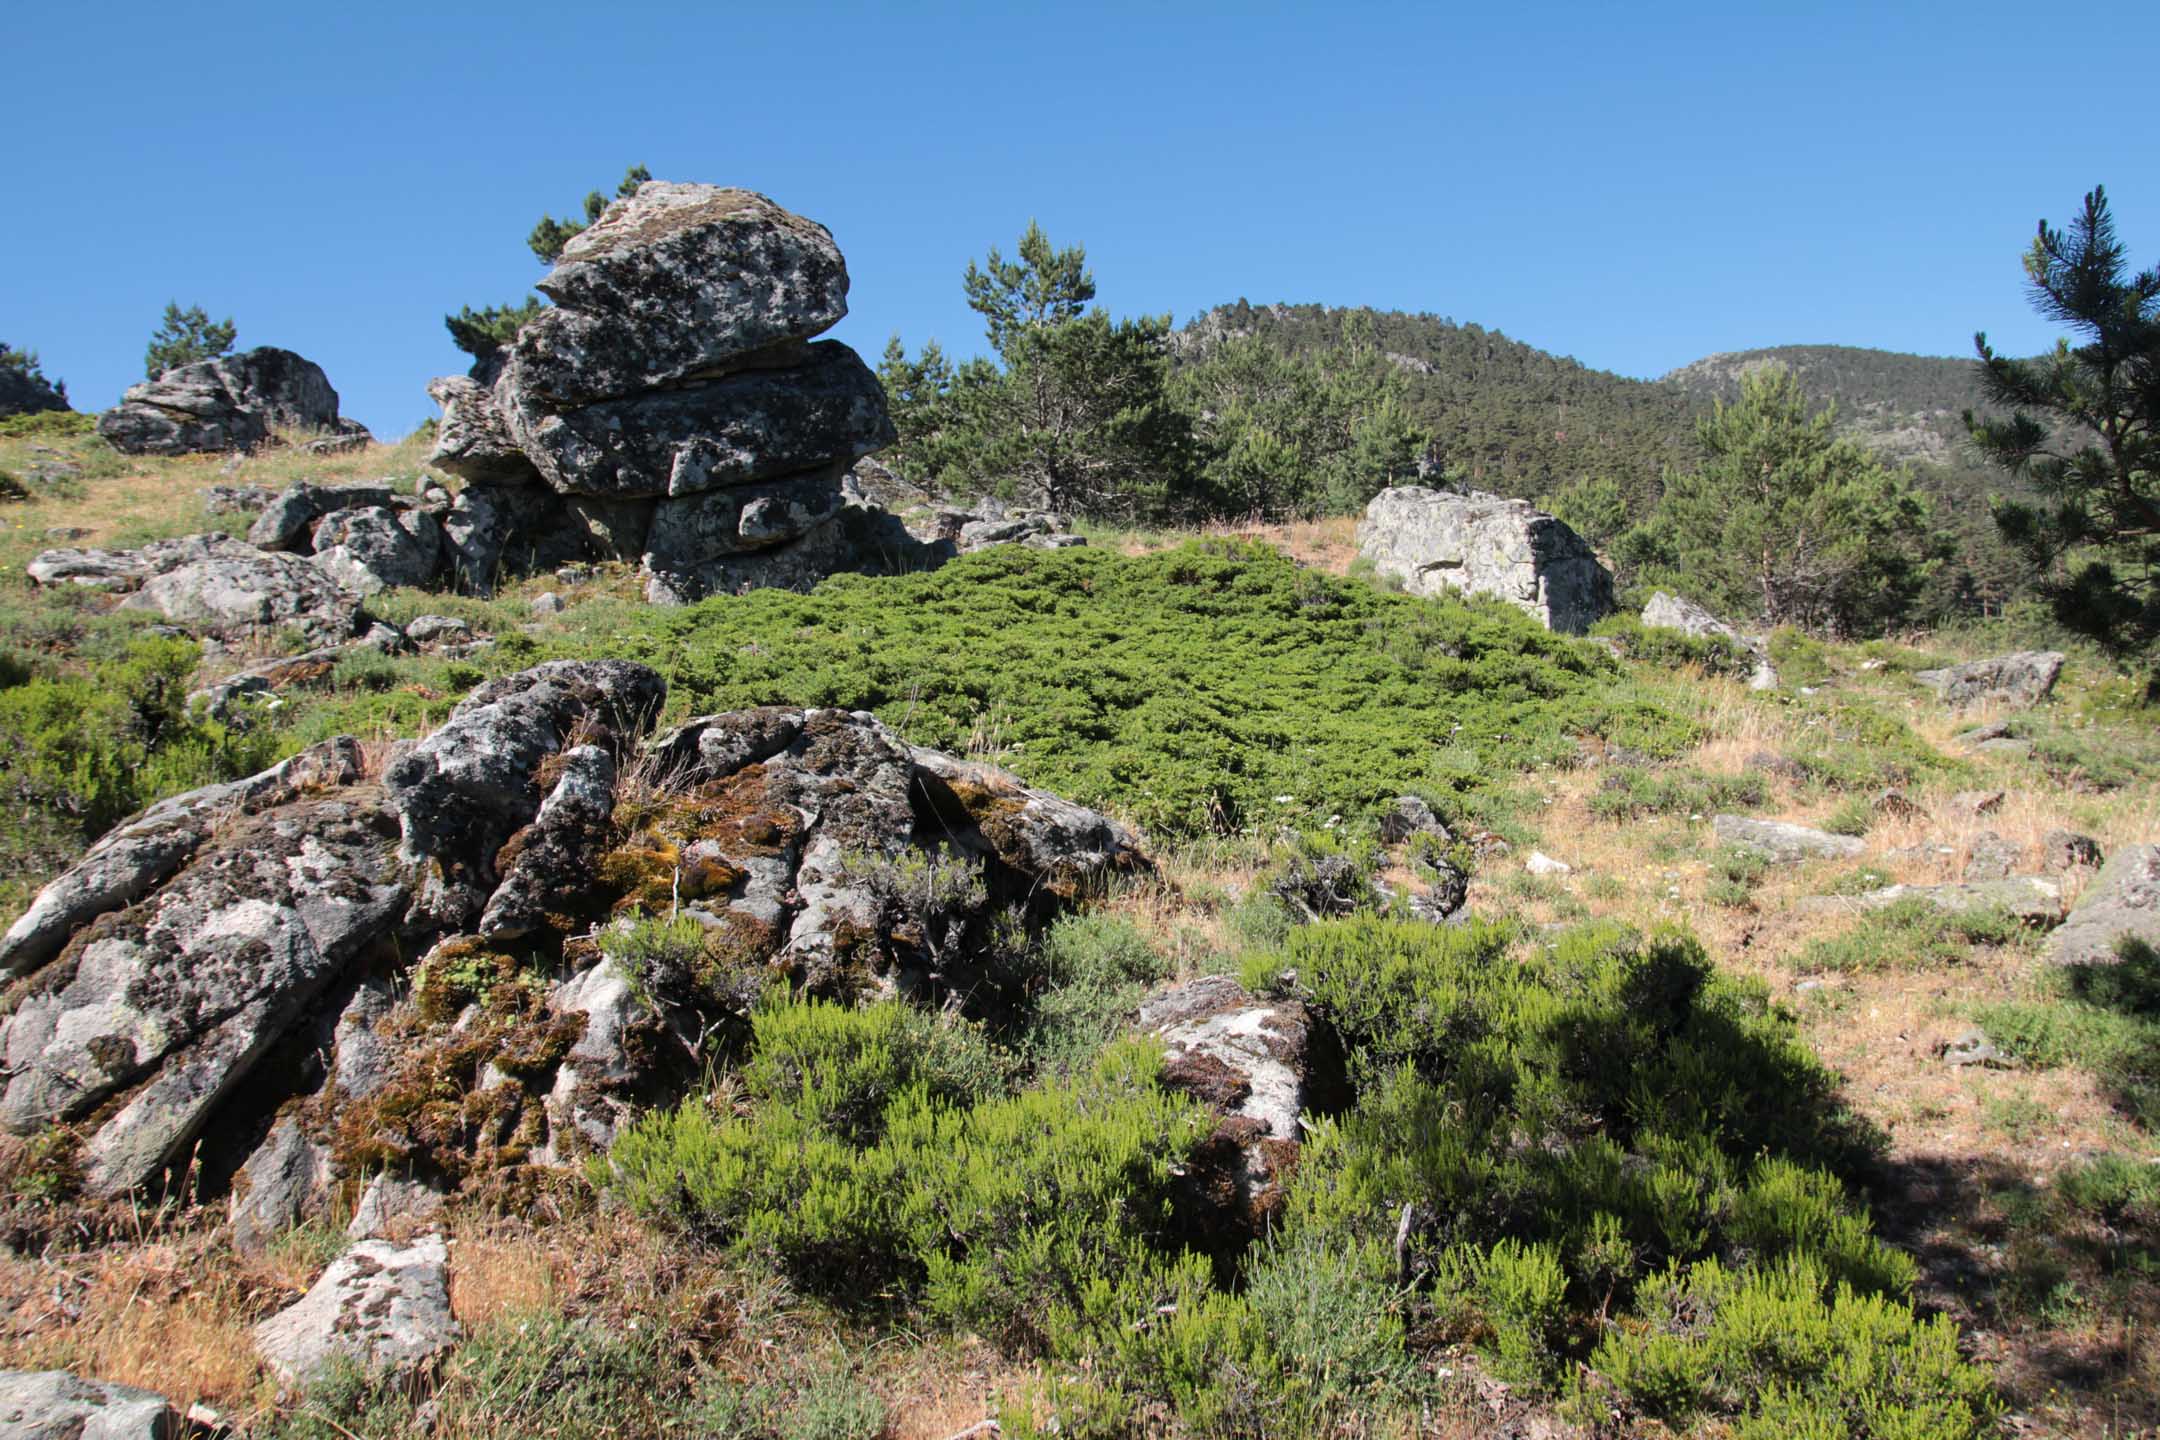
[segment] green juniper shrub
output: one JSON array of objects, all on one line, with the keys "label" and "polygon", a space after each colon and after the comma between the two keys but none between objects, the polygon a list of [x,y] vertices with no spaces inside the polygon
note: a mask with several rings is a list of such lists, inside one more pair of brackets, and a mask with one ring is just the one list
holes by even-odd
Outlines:
[{"label": "green juniper shrub", "polygon": [[1864,797],[1859,795],[1847,795],[1823,821],[1822,828],[1830,834],[1853,837],[1864,836],[1872,826],[1875,818],[1874,806]]},{"label": "green juniper shrub", "polygon": [[1662,758],[1699,742],[1700,727],[1673,709],[1669,692],[1612,681],[1607,663],[1503,606],[1408,598],[1307,571],[1268,546],[1213,539],[1139,557],[1088,547],[1050,552],[998,546],[925,573],[883,578],[836,576],[806,596],[773,589],[674,610],[627,608],[618,623],[550,634],[550,653],[607,655],[652,663],[669,678],[671,703],[682,714],[786,703],[873,710],[917,743],[961,751],[986,715],[1007,717],[999,759],[1031,781],[1086,804],[1113,807],[1166,839],[1266,826],[1288,794],[1300,813],[1360,815],[1412,790],[1435,795],[1452,824],[1463,807],[1449,799],[1504,787],[1517,771],[1567,762],[1584,734]]},{"label": "green juniper shrub", "polygon": [[1963,763],[1943,757],[1898,717],[1869,702],[1845,695],[1833,701],[1827,696],[1803,702],[1805,738],[1787,751],[1786,757],[1810,784],[1825,790],[1874,792],[1886,787],[1908,785],[1921,776],[1953,774],[1965,768]]},{"label": "green juniper shrub", "polygon": [[608,1440],[624,1434],[657,1434],[677,1424],[688,1407],[669,1348],[658,1327],[620,1328],[574,1319],[551,1307],[504,1314],[477,1328],[449,1358],[430,1395],[434,1423],[423,1427],[417,1412],[420,1394],[389,1373],[370,1374],[350,1362],[334,1363],[308,1385],[302,1400],[272,1432],[281,1440],[392,1440],[426,1429],[448,1436],[546,1435],[567,1440]]},{"label": "green juniper shrub", "polygon": [[1928,1440],[1974,1440],[1994,1433],[1999,1408],[1985,1372],[1961,1358],[1956,1327],[1944,1316],[1922,1319],[1902,1298],[1853,1287],[1808,1254],[1791,1252],[1767,1263],[1737,1266],[1713,1257],[1672,1265],[1645,1285],[1635,1312],[1607,1333],[1590,1355],[1574,1392],[1585,1418],[1596,1418],[1614,1392],[1633,1410],[1680,1427],[1710,1417],[1727,1419],[1739,1440],[1784,1440],[1791,1436],[1924,1437]]},{"label": "green juniper shrub", "polygon": [[1582,925],[1538,946],[1513,927],[1480,922],[1445,928],[1359,920],[1301,928],[1250,980],[1295,985],[1344,1042],[1359,1100],[1348,1114],[1314,1120],[1283,1231],[1287,1243],[1391,1249],[1397,1280],[1411,1285],[1440,1331],[1483,1341],[1501,1372],[1532,1387],[1549,1385],[1636,1310],[1640,1277],[1713,1259],[1786,1291],[1780,1257],[1796,1257],[1860,1296],[1877,1296],[1907,1318],[1912,1261],[1878,1241],[1840,1179],[1873,1152],[1872,1138],[1835,1103],[1834,1084],[1759,988],[1720,976],[1692,938],[1670,931],[1644,939],[1614,925]]},{"label": "green juniper shrub", "polygon": [[1091,1070],[1001,1096],[982,1088],[989,1066],[973,1051],[957,1062],[907,1038],[911,1008],[893,1004],[855,1009],[779,996],[758,1012],[745,1081],[754,1099],[748,1116],[716,1115],[699,1100],[643,1118],[622,1135],[609,1158],[613,1183],[635,1209],[674,1217],[697,1230],[773,1257],[802,1283],[865,1303],[913,1295],[934,1318],[1029,1349],[1048,1348],[1069,1334],[1131,1323],[1178,1271],[1206,1261],[1183,1256],[1171,1240],[1172,1171],[1205,1131],[1199,1107],[1158,1087],[1159,1054],[1132,1041],[1108,1046]]},{"label": "green juniper shrub", "polygon": [[1873,973],[1934,968],[1964,963],[1975,944],[1998,947],[2030,944],[2030,932],[2012,916],[1996,908],[1947,913],[1925,899],[1908,897],[1863,914],[1842,933],[1810,940],[1794,963],[1798,973]]},{"label": "green juniper shrub", "polygon": [[2095,1076],[2117,1107],[2144,1129],[2160,1128],[2160,951],[2126,936],[2113,963],[2065,966],[2041,976],[2038,998],[1983,1007],[1974,1017],[2000,1049],[2033,1068],[2077,1067]]}]

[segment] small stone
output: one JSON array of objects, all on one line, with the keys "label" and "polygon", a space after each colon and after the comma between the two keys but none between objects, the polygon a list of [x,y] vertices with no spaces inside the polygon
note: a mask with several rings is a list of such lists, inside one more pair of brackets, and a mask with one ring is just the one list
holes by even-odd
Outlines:
[{"label": "small stone", "polygon": [[461,618],[429,614],[416,617],[404,626],[404,635],[415,644],[425,646],[445,644],[468,643],[474,639],[474,632],[470,624]]},{"label": "small stone", "polygon": [[1539,876],[1564,876],[1572,873],[1572,867],[1565,862],[1546,855],[1540,851],[1533,851],[1524,864],[1528,873]]},{"label": "small stone", "polygon": [[447,1249],[441,1235],[428,1235],[404,1246],[380,1240],[361,1241],[329,1267],[300,1301],[254,1327],[256,1346],[268,1364],[287,1383],[304,1384],[337,1358],[347,1358],[371,1374],[407,1375],[452,1346],[459,1332],[450,1310],[447,1277]]},{"label": "small stone", "polygon": [[1963,871],[1963,880],[1982,881],[2007,879],[2018,871],[2022,864],[2024,847],[2004,839],[1991,830],[1975,838],[1970,847],[1969,857]]},{"label": "small stone", "polygon": [[1449,833],[1424,800],[1414,795],[1405,795],[1397,798],[1382,814],[1379,821],[1379,831],[1382,842],[1390,845],[1403,843],[1416,834],[1432,834],[1442,844],[1450,839]]},{"label": "small stone", "polygon": [[1979,1066],[2004,1069],[2015,1068],[2017,1062],[1998,1048],[1984,1031],[1977,1027],[1971,1027],[1939,1047],[1937,1053],[1946,1064],[1955,1067]]},{"label": "small stone", "polygon": [[1817,858],[1854,858],[1865,850],[1864,842],[1855,837],[1839,836],[1794,823],[1729,815],[1716,815],[1712,822],[1714,835],[1720,843],[1760,854],[1773,863],[1794,863]]},{"label": "small stone", "polygon": [[2006,797],[2005,791],[1998,790],[1977,790],[1956,792],[1949,801],[1950,808],[1964,814],[1975,815],[1991,814],[2000,809]]},{"label": "small stone", "polygon": [[2056,829],[2048,831],[2041,841],[2044,866],[2049,870],[2058,872],[2100,867],[2103,858],[2100,846],[2091,837],[2064,829]]},{"label": "small stone", "polygon": [[565,609],[564,602],[558,593],[550,591],[543,593],[532,600],[530,605],[531,613],[542,616],[559,614]]}]

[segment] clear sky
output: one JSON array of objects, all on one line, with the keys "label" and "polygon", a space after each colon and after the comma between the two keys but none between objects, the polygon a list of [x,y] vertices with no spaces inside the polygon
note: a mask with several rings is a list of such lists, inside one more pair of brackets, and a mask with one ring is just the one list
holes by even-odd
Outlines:
[{"label": "clear sky", "polygon": [[966,353],[981,345],[958,283],[966,261],[1039,219],[1057,243],[1084,242],[1111,311],[1190,314],[1237,297],[1426,310],[1483,324],[1598,367],[1649,377],[1708,353],[1778,343],[1830,342],[1962,355],[1975,328],[2018,350],[2052,338],[2025,306],[2017,260],[2039,216],[2066,220],[2091,184],[2105,183],[2139,264],[2160,260],[2160,154],[2145,73],[2160,29],[2151,0],[2094,0],[2059,18],[2026,4],[1429,4],[1412,6],[617,4],[201,4],[110,2],[14,6],[5,25],[11,141],[0,150],[0,339],[35,349],[83,408],[107,406],[139,374],[144,343],[168,298],[234,316],[243,346],[277,343],[322,363],[352,416],[393,437],[433,412],[425,381],[464,367],[440,324],[446,310],[519,298],[539,272],[522,239],[540,212],[568,213],[635,162],[663,178],[748,185],[831,227],[851,265],[852,313],[836,333],[873,359],[894,330]]}]

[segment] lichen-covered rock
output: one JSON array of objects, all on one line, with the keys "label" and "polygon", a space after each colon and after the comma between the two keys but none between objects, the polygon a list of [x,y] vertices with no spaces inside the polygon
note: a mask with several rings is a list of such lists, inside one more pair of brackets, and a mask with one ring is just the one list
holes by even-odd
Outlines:
[{"label": "lichen-covered rock", "polygon": [[1855,895],[1808,896],[1796,901],[1794,909],[1803,914],[1844,914],[1879,910],[1904,901],[1919,901],[1951,915],[1982,911],[2000,911],[2027,924],[2042,927],[2054,924],[2063,914],[2063,895],[2059,884],[2040,876],[2006,876],[1930,885],[1893,885]]},{"label": "lichen-covered rock", "polygon": [[361,774],[360,748],[351,738],[339,737],[308,749],[255,776],[199,788],[159,802],[113,828],[90,847],[81,860],[45,887],[0,940],[0,982],[30,972],[57,955],[71,934],[97,917],[135,902],[185,864],[208,839],[217,820],[231,813],[254,814],[316,790],[351,784]]},{"label": "lichen-covered rock", "polygon": [[386,588],[423,586],[433,580],[441,564],[442,530],[434,516],[416,507],[365,506],[335,510],[319,519],[312,532],[313,559],[316,566],[347,590],[365,597]]},{"label": "lichen-covered rock", "polygon": [[1798,863],[1806,860],[1852,858],[1865,851],[1865,843],[1857,837],[1835,835],[1794,823],[1730,815],[1713,816],[1713,831],[1718,843],[1757,853],[1774,864]]},{"label": "lichen-covered rock", "polygon": [[444,725],[389,766],[383,782],[402,826],[401,851],[407,862],[425,869],[421,909],[444,929],[464,929],[474,922],[498,883],[497,854],[513,833],[536,818],[542,799],[536,778],[542,762],[563,748],[574,732],[589,731],[600,742],[622,751],[650,727],[665,695],[665,682],[651,668],[623,661],[554,661],[484,684],[457,705]]},{"label": "lichen-covered rock", "polygon": [[598,221],[574,237],[538,288],[556,304],[520,330],[512,354],[520,385],[558,407],[580,405],[675,385],[770,357],[770,351],[820,334],[845,316],[848,279],[844,261],[828,230],[750,191],[652,180],[608,208]]},{"label": "lichen-covered rock", "polygon": [[313,534],[322,518],[340,510],[364,507],[386,507],[393,502],[391,487],[381,484],[328,486],[300,480],[288,487],[262,508],[247,535],[249,543],[263,549],[307,552]]},{"label": "lichen-covered rock", "polygon": [[1990,705],[2013,709],[2031,708],[2049,695],[2060,673],[2066,656],[2057,651],[2014,653],[1916,673],[1914,679],[1936,691],[1947,704],[1959,709]]},{"label": "lichen-covered rock", "polygon": [[381,1240],[363,1240],[332,1264],[301,1300],[255,1327],[254,1340],[265,1361],[287,1383],[304,1384],[339,1359],[373,1375],[406,1376],[452,1347],[460,1332],[449,1306],[446,1247],[441,1235],[428,1235],[405,1245]]},{"label": "lichen-covered rock", "polygon": [[2104,859],[2099,843],[2089,836],[2063,829],[2054,829],[2044,834],[2041,844],[2044,867],[2052,871],[2063,872],[2085,869],[2098,869]]},{"label": "lichen-covered rock", "polygon": [[463,487],[442,519],[446,564],[456,588],[472,594],[490,595],[505,576],[542,571],[586,558],[583,528],[572,518],[565,498],[538,484],[507,486],[474,482]]},{"label": "lichen-covered rock", "polygon": [[511,486],[535,484],[540,477],[511,434],[488,386],[475,377],[451,376],[430,381],[427,393],[443,407],[428,464],[440,470],[480,484]]},{"label": "lichen-covered rock", "polygon": [[1743,651],[1754,660],[1748,687],[1757,690],[1775,689],[1780,681],[1762,640],[1743,635],[1700,605],[1661,590],[1655,592],[1641,613],[1641,623],[1648,628],[1674,629],[1691,636],[1721,638]]},{"label": "lichen-covered rock", "polygon": [[204,509],[211,514],[259,514],[276,500],[277,493],[261,485],[212,485],[204,491]]},{"label": "lichen-covered rock", "polygon": [[1961,876],[1966,881],[1986,881],[2007,879],[2018,872],[2024,865],[2025,846],[2005,839],[1991,830],[1975,836],[1970,845],[1968,859]]},{"label": "lichen-covered rock", "polygon": [[1409,593],[1427,597],[1450,593],[1494,596],[1538,618],[1548,629],[1580,634],[1613,609],[1613,581],[1588,544],[1562,522],[1522,501],[1478,492],[1462,493],[1409,486],[1385,489],[1370,502],[1356,532],[1360,553],[1383,575],[1399,578]]},{"label": "lichen-covered rock", "polygon": [[[556,412],[522,399],[503,406],[510,431],[550,485],[564,493],[617,498],[679,496],[774,478],[873,453],[896,439],[878,379],[851,349],[837,341],[811,344],[804,363],[788,370],[753,370]],[[514,366],[503,383],[511,386],[520,376]]]},{"label": "lichen-covered rock", "polygon": [[661,500],[655,506],[645,544],[644,563],[650,572],[689,573],[712,561],[740,556],[801,538],[833,518],[845,502],[839,489],[840,468],[831,465],[799,476]]},{"label": "lichen-covered rock", "polygon": [[0,1440],[171,1440],[182,1432],[179,1419],[164,1396],[137,1387],[78,1377],[68,1371],[0,1372]]},{"label": "lichen-covered rock", "polygon": [[224,831],[148,899],[91,927],[33,979],[30,992],[0,1025],[0,1060],[9,1078],[0,1096],[0,1124],[18,1134],[101,1111],[81,1153],[86,1187],[100,1195],[148,1185],[186,1149],[220,1102],[245,1080],[253,1065],[333,979],[392,933],[410,892],[395,858],[395,818],[364,786],[350,789],[268,810]]},{"label": "lichen-covered rock", "polygon": [[2122,846],[2111,855],[2064,924],[2053,935],[2047,957],[2057,964],[2093,965],[2114,963],[2119,957],[2118,945],[2127,938],[2160,950],[2160,844]]},{"label": "lichen-covered rock", "polygon": [[479,934],[496,941],[520,938],[546,926],[550,910],[582,901],[592,882],[597,861],[608,842],[617,768],[613,755],[600,745],[583,745],[561,752],[559,777],[531,824],[513,836],[496,858],[504,873],[478,921]]},{"label": "lichen-covered rock", "polygon": [[234,1247],[243,1253],[257,1253],[307,1216],[323,1209],[332,1172],[328,1149],[310,1138],[294,1117],[281,1117],[246,1161],[232,1193],[230,1211]]},{"label": "lichen-covered rock", "polygon": [[291,625],[314,644],[332,644],[353,635],[360,622],[360,597],[298,555],[260,550],[228,535],[211,533],[153,542],[133,551],[44,551],[26,569],[38,584],[72,584],[126,595],[121,607],[155,611],[175,623],[206,635],[225,636]]},{"label": "lichen-covered rock", "polygon": [[123,453],[168,455],[254,449],[283,429],[338,431],[338,397],[320,367],[294,353],[274,347],[261,348],[182,366],[128,388],[121,403],[101,415],[96,428],[101,436]]},{"label": "lichen-covered rock", "polygon": [[1218,1129],[1201,1156],[1230,1162],[1201,1167],[1226,1194],[1209,1197],[1256,1232],[1281,1208],[1284,1185],[1298,1153],[1301,1115],[1308,1106],[1311,1021],[1302,1004],[1259,1000],[1228,976],[1212,976],[1157,993],[1143,1002],[1137,1022],[1141,1031],[1165,1044],[1164,1083],[1193,1095],[1219,1116]]}]

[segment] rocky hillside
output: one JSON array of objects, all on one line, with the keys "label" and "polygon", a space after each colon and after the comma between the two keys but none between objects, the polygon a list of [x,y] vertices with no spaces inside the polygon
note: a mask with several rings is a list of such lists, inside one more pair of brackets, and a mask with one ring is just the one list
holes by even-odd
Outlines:
[{"label": "rocky hillside", "polygon": [[[1617,615],[1608,576],[1567,527],[1517,501],[1405,487],[1351,522],[1160,537],[945,510],[864,462],[883,429],[850,356],[807,342],[838,308],[841,273],[824,230],[744,192],[652,185],[609,210],[548,283],[563,305],[440,395],[443,423],[393,446],[336,430],[332,405],[238,453],[167,453],[176,432],[242,433],[260,364],[180,377],[114,434],[164,437],[129,455],[65,412],[0,427],[0,772],[0,1436],[960,1440],[964,1437],[1843,1436],[1922,1440],[2142,1431],[2159,1423],[2160,730],[2127,676],[2002,628],[1855,647],[1745,634],[1672,596]],[[1523,403],[1598,390],[1494,339]],[[1601,409],[1614,437],[1655,410]],[[854,553],[858,525],[908,548]],[[1452,373],[1400,349],[1403,374]]]},{"label": "rocky hillside", "polygon": [[1661,379],[1699,399],[1733,399],[1738,393],[1741,376],[1770,363],[1787,367],[1817,401],[1836,403],[1845,429],[1891,460],[1976,470],[1964,443],[1963,412],[1980,405],[1971,358],[1922,356],[1857,347],[1829,345],[1791,345],[1711,355],[1670,372]]}]

